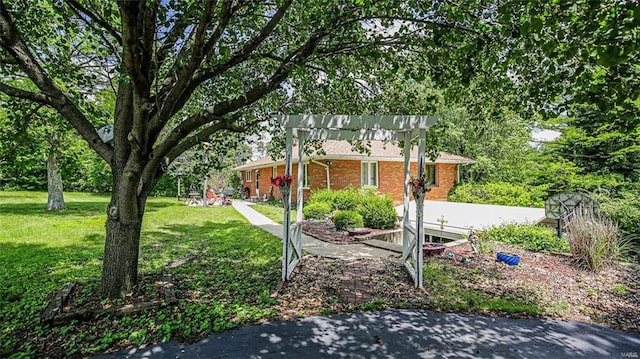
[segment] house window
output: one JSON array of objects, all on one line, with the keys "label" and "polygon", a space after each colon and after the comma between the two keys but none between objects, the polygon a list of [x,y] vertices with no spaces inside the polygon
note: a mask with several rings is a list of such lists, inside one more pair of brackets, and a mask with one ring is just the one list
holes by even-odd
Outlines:
[{"label": "house window", "polygon": [[245,172],[246,176],[245,181],[247,182],[251,182],[252,180],[252,171],[250,170],[248,170]]},{"label": "house window", "polygon": [[303,188],[309,188],[310,183],[309,178],[309,165],[307,164],[303,164]]},{"label": "house window", "polygon": [[367,185],[378,186],[378,169],[377,162],[361,162],[361,185],[363,186]]},{"label": "house window", "polygon": [[425,168],[425,176],[428,181],[434,186],[438,186],[437,179],[436,170],[436,166],[435,164],[433,165],[426,165]]},{"label": "house window", "polygon": [[277,167],[278,166],[273,166],[272,169],[272,178],[276,178],[278,174]]}]

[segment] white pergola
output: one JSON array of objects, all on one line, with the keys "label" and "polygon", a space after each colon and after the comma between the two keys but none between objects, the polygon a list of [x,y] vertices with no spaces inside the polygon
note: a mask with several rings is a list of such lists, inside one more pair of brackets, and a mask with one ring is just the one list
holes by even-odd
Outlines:
[{"label": "white pergola", "polygon": [[298,139],[297,210],[297,221],[291,224],[291,197],[289,193],[284,200],[283,249],[282,281],[289,280],[292,272],[302,257],[302,243],[301,239],[303,214],[303,156],[304,140],[384,140],[404,142],[404,163],[403,242],[403,250],[402,259],[404,264],[414,281],[415,287],[422,287],[422,274],[423,260],[422,251],[424,239],[423,212],[422,199],[416,199],[416,228],[409,221],[410,153],[412,139],[418,137],[418,177],[423,177],[425,169],[425,156],[426,130],[437,122],[437,118],[433,116],[367,116],[345,115],[283,115],[276,118],[286,130],[286,142],[285,175],[291,175],[293,142],[294,137]]}]

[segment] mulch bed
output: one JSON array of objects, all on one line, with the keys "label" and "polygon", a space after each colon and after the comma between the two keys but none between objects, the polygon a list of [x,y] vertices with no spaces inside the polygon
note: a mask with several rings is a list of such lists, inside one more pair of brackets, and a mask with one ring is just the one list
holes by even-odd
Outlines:
[{"label": "mulch bed", "polygon": [[[303,233],[326,242],[339,245],[349,244],[359,243],[357,236],[349,236],[348,231],[337,231],[334,225],[331,221],[323,220],[305,220],[303,223]],[[370,235],[389,231],[390,230],[371,229]]]}]

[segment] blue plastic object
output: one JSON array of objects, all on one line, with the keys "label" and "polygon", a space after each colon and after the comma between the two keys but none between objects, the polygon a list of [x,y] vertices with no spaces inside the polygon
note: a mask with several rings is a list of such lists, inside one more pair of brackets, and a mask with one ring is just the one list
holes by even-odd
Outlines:
[{"label": "blue plastic object", "polygon": [[513,266],[518,265],[520,261],[520,257],[516,255],[512,255],[503,253],[502,252],[498,252],[496,262],[502,262],[508,265],[512,265]]}]

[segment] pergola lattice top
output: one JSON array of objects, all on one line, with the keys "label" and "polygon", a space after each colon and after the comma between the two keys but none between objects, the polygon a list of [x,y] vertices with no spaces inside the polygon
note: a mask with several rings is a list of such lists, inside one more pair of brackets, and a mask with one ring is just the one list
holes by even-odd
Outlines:
[{"label": "pergola lattice top", "polygon": [[302,131],[306,133],[305,138],[311,140],[387,140],[400,141],[404,140],[404,133],[410,132],[412,138],[417,137],[421,129],[426,130],[435,124],[438,118],[434,116],[405,115],[387,116],[343,115],[283,115],[279,117],[281,125],[286,129],[292,129],[294,137],[299,137],[297,132]]}]

